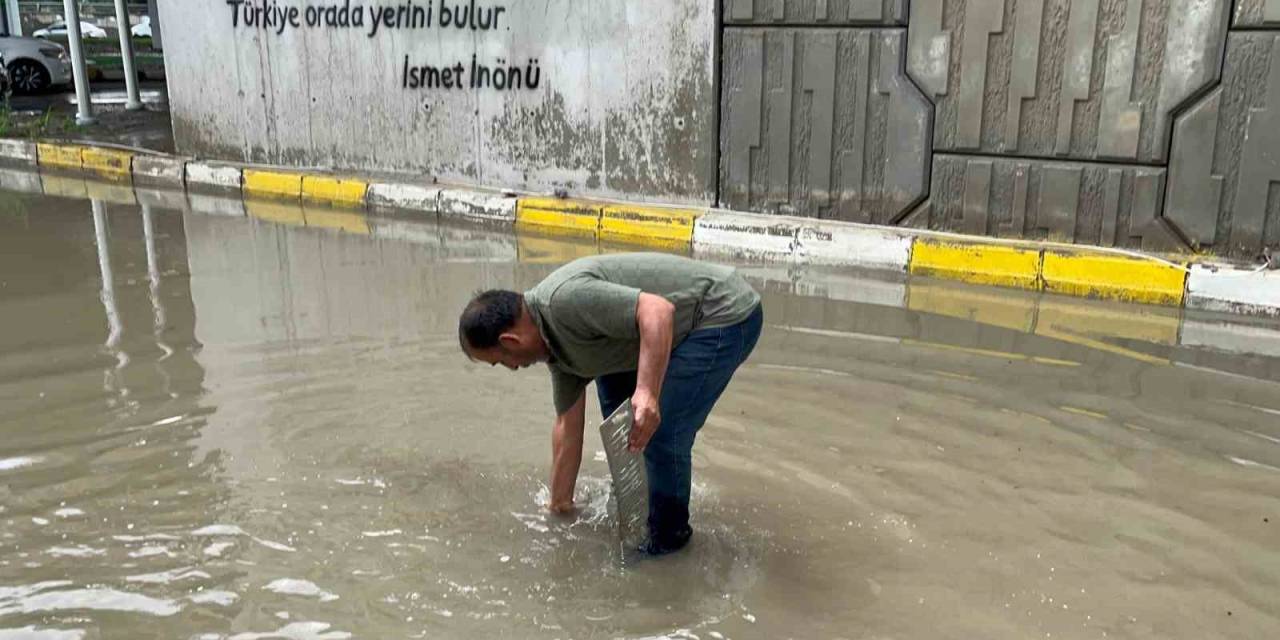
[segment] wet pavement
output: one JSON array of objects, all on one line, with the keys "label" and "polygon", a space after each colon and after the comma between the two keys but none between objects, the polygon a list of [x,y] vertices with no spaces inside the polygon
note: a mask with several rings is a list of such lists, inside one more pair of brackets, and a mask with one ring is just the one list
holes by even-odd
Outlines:
[{"label": "wet pavement", "polygon": [[136,111],[126,111],[127,94],[123,82],[102,81],[93,83],[91,97],[95,120],[92,125],[76,126],[74,120],[77,109],[75,91],[69,86],[33,95],[13,95],[9,103],[16,124],[36,127],[35,121],[44,121],[48,130],[38,137],[116,144],[172,154],[175,150],[169,113],[166,85],[161,81],[147,81],[139,84],[139,95],[145,109]]},{"label": "wet pavement", "polygon": [[768,329],[714,413],[695,448],[694,542],[687,551],[661,560],[619,567],[606,511],[607,469],[598,443],[589,440],[579,488],[580,516],[563,520],[545,514],[551,416],[549,382],[541,372],[508,373],[469,363],[457,350],[456,313],[476,288],[528,286],[572,256],[620,249],[424,220],[202,196],[139,192],[141,207],[128,187],[46,177],[36,183],[72,197],[0,193],[0,637],[69,638],[786,638],[1263,638],[1280,624],[1280,324],[955,285],[767,265],[742,266],[764,297]]}]

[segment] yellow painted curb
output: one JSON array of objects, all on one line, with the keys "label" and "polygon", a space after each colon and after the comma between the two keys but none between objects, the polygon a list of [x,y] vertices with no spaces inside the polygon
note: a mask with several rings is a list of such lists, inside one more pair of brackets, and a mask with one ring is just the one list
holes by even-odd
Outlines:
[{"label": "yellow painted curb", "polygon": [[988,244],[955,242],[930,239],[915,239],[910,257],[909,272],[914,275],[934,276],[974,283],[995,285],[1035,290],[1040,289],[1040,253],[1038,249]]},{"label": "yellow painted curb", "polygon": [[82,152],[83,148],[77,145],[66,145],[54,143],[37,143],[37,165],[42,166],[79,170],[83,167]]},{"label": "yellow painted curb", "polygon": [[302,197],[308,200],[323,202],[352,207],[363,207],[368,183],[360,180],[322,176],[309,176],[302,177],[301,188]]},{"label": "yellow painted curb", "polygon": [[703,211],[687,209],[674,209],[637,205],[627,205],[610,205],[603,207],[600,222],[600,234],[602,239],[619,240],[630,242],[655,243],[666,246],[691,244],[695,223]]},{"label": "yellow painted curb", "polygon": [[301,198],[303,175],[294,173],[248,169],[244,169],[242,173],[243,177],[243,191],[248,194],[292,199]]},{"label": "yellow painted curb", "polygon": [[84,147],[81,153],[83,170],[108,178],[118,180],[124,180],[131,179],[131,172],[133,153],[115,149],[92,147]]},{"label": "yellow painted curb", "polygon": [[270,222],[291,225],[302,226],[306,224],[306,220],[303,209],[297,204],[248,199],[244,201],[246,213],[251,217]]},{"label": "yellow painted curb", "polygon": [[337,230],[343,232],[364,235],[370,234],[370,227],[365,216],[354,212],[318,210],[307,208],[304,212],[306,227],[317,227]]},{"label": "yellow painted curb", "polygon": [[1058,251],[1045,251],[1041,276],[1046,290],[1073,295],[1153,304],[1182,305],[1187,273],[1183,268],[1161,262],[1123,256],[1090,254],[1086,252]]},{"label": "yellow painted curb", "polygon": [[556,198],[520,198],[517,203],[516,218],[516,225],[538,227],[560,231],[567,231],[576,235],[594,235],[598,234],[603,205],[591,202]]}]

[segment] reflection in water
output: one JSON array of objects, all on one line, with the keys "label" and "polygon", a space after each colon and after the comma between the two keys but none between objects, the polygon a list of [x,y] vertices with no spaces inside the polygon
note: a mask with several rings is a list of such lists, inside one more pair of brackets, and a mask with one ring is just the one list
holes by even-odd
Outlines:
[{"label": "reflection in water", "polygon": [[[118,347],[123,328],[116,300],[104,204],[99,200],[92,200],[91,205],[101,282],[101,299],[105,311],[108,327],[108,334],[104,346],[117,358],[116,373],[128,364],[128,355]],[[114,373],[108,372],[108,390],[117,390],[118,385],[113,383]]]},{"label": "reflection in water", "polygon": [[[455,312],[479,287],[527,288],[567,258],[602,250],[598,245],[315,208],[218,200],[207,196],[161,205],[93,204],[94,236],[88,237],[82,200],[38,199],[28,227],[0,220],[0,250],[37,247],[33,264],[5,264],[0,303],[21,330],[0,334],[0,630],[99,634],[103,637],[296,638],[395,637],[1099,637],[1262,637],[1280,621],[1273,528],[1280,511],[1280,431],[1275,427],[1277,358],[1182,346],[1178,313],[915,281],[887,281],[838,272],[750,264],[743,269],[764,295],[769,330],[695,448],[697,536],[690,552],[625,570],[614,563],[605,464],[593,442],[584,459],[579,518],[563,520],[545,513],[549,384],[541,374],[513,375],[466,363],[456,345]],[[108,318],[110,360],[103,361],[100,312]],[[107,394],[92,379],[105,365],[114,377]],[[1255,324],[1247,335],[1264,342],[1275,327]],[[1222,330],[1205,318],[1197,336]],[[1237,378],[1178,364],[1235,371]]]},{"label": "reflection in water", "polygon": [[166,394],[171,392],[171,381],[165,369],[165,361],[174,355],[174,349],[166,344],[163,335],[167,325],[164,303],[161,293],[161,276],[156,248],[153,212],[149,204],[140,203],[146,254],[149,291],[153,315],[153,333],[156,345],[163,352],[156,362],[156,370],[164,380],[163,388]]}]

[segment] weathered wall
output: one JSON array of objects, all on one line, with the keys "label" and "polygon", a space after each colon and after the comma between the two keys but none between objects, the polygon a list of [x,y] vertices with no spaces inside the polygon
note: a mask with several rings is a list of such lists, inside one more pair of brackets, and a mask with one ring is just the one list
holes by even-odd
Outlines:
[{"label": "weathered wall", "polygon": [[826,0],[725,0],[720,171],[722,203],[734,208],[904,225],[979,234],[1160,250],[1203,249],[1239,257],[1255,257],[1265,246],[1280,247],[1280,0]]},{"label": "weathered wall", "polygon": [[[161,16],[168,24],[201,25],[165,42],[170,102],[178,150],[207,156],[294,165],[402,171],[429,174],[442,180],[541,191],[562,188],[581,194],[708,204],[714,199],[715,145],[714,41],[716,30],[715,5],[707,0],[668,0],[658,4],[621,0],[545,0],[255,0],[255,4],[230,5],[220,0],[160,0]],[[486,83],[475,65],[520,69],[519,88],[491,74]],[[453,23],[460,11],[471,17],[464,28],[442,25],[445,6]],[[416,87],[414,68],[431,65],[428,87]],[[390,24],[372,17],[404,7],[417,7],[422,13],[394,12]],[[308,8],[334,8],[320,15],[319,24],[308,25]],[[347,26],[329,25],[330,18],[342,21],[344,7]],[[248,9],[267,7],[267,19]]]},{"label": "weathered wall", "polygon": [[[635,0],[465,0],[359,0],[257,0],[257,5],[189,0],[158,0],[177,23],[207,25],[166,46],[175,133],[182,151],[276,163],[422,172],[449,181],[540,191],[561,187],[578,194],[725,206],[733,209],[1165,251],[1203,250],[1250,259],[1280,238],[1280,0],[676,0],[654,3]],[[367,18],[357,27],[315,26],[281,24],[277,11],[348,7]],[[433,12],[431,25],[372,25],[370,9],[417,7]],[[475,64],[520,67],[522,87],[477,86]],[[455,65],[463,86],[419,88],[413,67]],[[440,26],[441,6],[496,19],[496,28]],[[271,28],[244,24],[249,6],[271,9]]]}]

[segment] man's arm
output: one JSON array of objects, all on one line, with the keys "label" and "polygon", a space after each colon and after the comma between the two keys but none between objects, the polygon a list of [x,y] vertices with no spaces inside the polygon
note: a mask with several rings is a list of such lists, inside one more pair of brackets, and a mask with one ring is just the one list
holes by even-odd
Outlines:
[{"label": "man's arm", "polygon": [[552,436],[552,461],[550,511],[557,513],[570,513],[573,509],[574,490],[581,462],[585,420],[585,392],[582,392],[571,408],[556,418]]},{"label": "man's arm", "polygon": [[635,453],[642,451],[658,428],[661,421],[659,401],[672,347],[674,327],[674,305],[663,297],[641,292],[637,303],[636,320],[640,336],[640,346],[636,389],[632,399],[634,422],[629,441],[629,449]]}]

